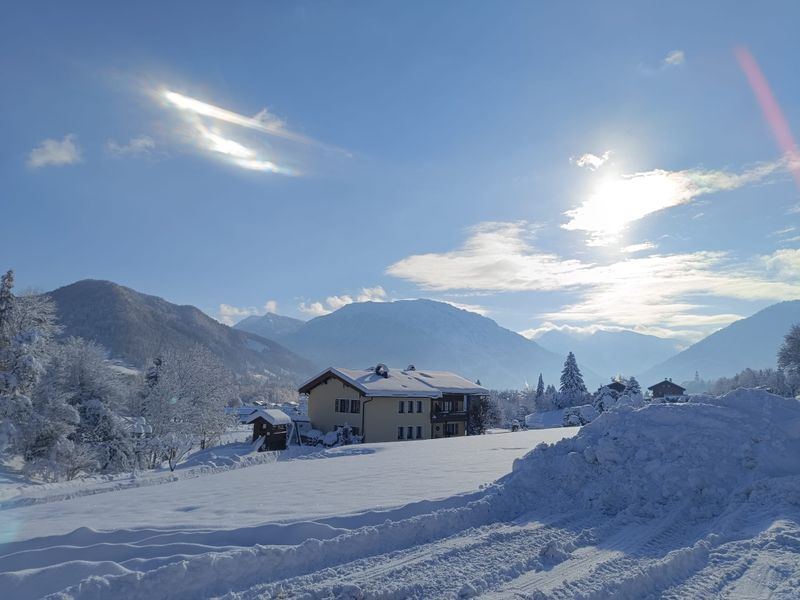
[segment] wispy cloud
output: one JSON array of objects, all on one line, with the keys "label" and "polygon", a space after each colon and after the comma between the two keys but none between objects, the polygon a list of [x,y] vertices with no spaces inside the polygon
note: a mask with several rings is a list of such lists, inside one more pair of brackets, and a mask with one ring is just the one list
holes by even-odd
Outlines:
[{"label": "wispy cloud", "polygon": [[118,143],[115,139],[108,140],[106,147],[109,153],[116,157],[138,157],[147,155],[152,153],[156,146],[155,141],[150,137],[146,135],[142,135],[131,139],[126,143]]},{"label": "wispy cloud", "polygon": [[223,159],[228,163],[244,169],[288,175],[298,175],[299,171],[281,163],[275,148],[259,142],[250,134],[250,140],[242,132],[255,132],[302,145],[337,150],[331,147],[289,129],[284,121],[265,108],[252,117],[247,116],[170,90],[161,90],[157,95],[160,101],[180,114],[187,126],[182,136],[183,141],[189,141],[196,147]]},{"label": "wispy cloud", "polygon": [[245,318],[251,316],[261,316],[268,313],[277,313],[277,301],[273,300],[269,300],[261,307],[256,307],[252,306],[246,307],[239,307],[227,304],[220,304],[218,311],[218,320],[227,325],[233,325]]},{"label": "wispy cloud", "polygon": [[249,117],[166,89],[163,93],[164,99],[174,107],[185,112],[225,122],[304,144],[322,145],[312,139],[289,130],[285,127],[285,123],[270,113],[267,109],[263,109],[253,117]]},{"label": "wispy cloud", "polygon": [[68,134],[61,140],[51,139],[47,139],[42,142],[30,152],[27,164],[32,168],[39,168],[47,166],[61,166],[73,164],[81,162],[82,158],[82,153],[75,134]]},{"label": "wispy cloud", "polygon": [[654,249],[658,246],[651,241],[647,241],[641,243],[629,245],[622,248],[621,251],[624,253],[636,253]]},{"label": "wispy cloud", "polygon": [[579,167],[586,168],[595,171],[604,165],[610,158],[612,153],[609,149],[599,156],[591,153],[586,153],[576,158],[572,158],[569,160]]},{"label": "wispy cloud", "polygon": [[789,159],[784,158],[771,162],[761,163],[737,173],[719,170],[702,170],[696,169],[673,171],[659,169],[602,179],[591,194],[577,207],[566,212],[569,221],[561,226],[565,229],[583,231],[589,234],[589,245],[608,245],[616,241],[629,224],[661,210],[691,202],[699,196],[730,190],[763,181],[777,172],[785,170]]},{"label": "wispy cloud", "polygon": [[685,61],[685,54],[683,50],[677,49],[671,51],[666,55],[662,61],[662,64],[666,67],[671,67],[683,65]]},{"label": "wispy cloud", "polygon": [[774,301],[800,297],[800,259],[789,251],[778,251],[774,255],[740,262],[725,252],[697,252],[677,254],[656,254],[603,263],[590,263],[540,251],[534,245],[531,229],[522,222],[510,223],[483,223],[471,229],[469,237],[461,248],[448,252],[410,256],[388,267],[387,273],[431,290],[473,290],[498,292],[521,291],[560,291],[575,295],[578,299],[539,317],[553,321],[610,325],[631,328],[664,328],[685,333],[728,323],[739,318],[738,314],[715,312],[713,299],[766,300]]},{"label": "wispy cloud", "polygon": [[381,285],[369,288],[362,288],[358,294],[354,295],[335,295],[329,296],[323,301],[305,302],[301,302],[297,308],[300,312],[314,316],[320,316],[328,314],[345,306],[357,302],[383,302],[387,300],[387,294]]},{"label": "wispy cloud", "polygon": [[580,326],[565,324],[557,324],[550,321],[546,321],[536,328],[531,328],[517,332],[529,339],[536,339],[549,332],[553,331],[564,332],[577,335],[591,335],[599,331],[626,331],[624,327],[619,327],[593,324],[584,326]]}]

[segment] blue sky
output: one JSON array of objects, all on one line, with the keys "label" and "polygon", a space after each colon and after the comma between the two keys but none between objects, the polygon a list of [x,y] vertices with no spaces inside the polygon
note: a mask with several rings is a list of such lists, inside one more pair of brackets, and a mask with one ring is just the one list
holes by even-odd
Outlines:
[{"label": "blue sky", "polygon": [[733,3],[331,2],[229,3],[28,3],[4,7],[0,27],[3,216],[2,266],[15,268],[19,286],[50,289],[84,278],[109,279],[175,302],[192,304],[225,321],[268,310],[308,319],[354,300],[428,297],[470,306],[529,336],[553,327],[622,327],[689,341],[771,303],[800,296],[800,190],[792,174],[797,158],[781,146],[734,51],[743,47],[757,62],[790,130],[800,131],[800,38],[796,31],[800,8],[792,1],[734,7]]}]

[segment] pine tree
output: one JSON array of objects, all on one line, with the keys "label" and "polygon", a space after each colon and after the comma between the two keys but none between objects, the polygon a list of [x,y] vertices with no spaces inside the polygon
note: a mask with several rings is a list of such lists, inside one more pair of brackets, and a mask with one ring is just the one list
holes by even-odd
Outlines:
[{"label": "pine tree", "polygon": [[545,388],[542,374],[540,373],[538,380],[535,397],[537,400],[541,398],[544,394]]},{"label": "pine tree", "polygon": [[577,363],[575,356],[573,352],[569,352],[564,364],[560,380],[560,386],[559,391],[562,393],[576,396],[588,392],[584,383],[583,378]]}]

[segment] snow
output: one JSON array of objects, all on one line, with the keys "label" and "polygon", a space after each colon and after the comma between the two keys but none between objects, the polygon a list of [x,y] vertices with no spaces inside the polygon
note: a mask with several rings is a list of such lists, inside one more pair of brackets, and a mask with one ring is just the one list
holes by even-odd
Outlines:
[{"label": "snow", "polygon": [[15,598],[31,598],[58,591],[58,598],[293,598],[713,598],[724,597],[796,599],[800,583],[800,402],[753,390],[738,390],[721,398],[693,397],[688,403],[614,407],[580,429],[558,428],[439,440],[346,446],[170,483],[0,511],[4,530],[17,532],[0,551],[0,588]]},{"label": "snow", "polygon": [[273,425],[288,425],[292,423],[292,419],[287,414],[280,410],[276,409],[265,409],[257,409],[245,418],[245,423],[251,423],[258,418],[262,418]]},{"label": "snow", "polygon": [[528,429],[545,429],[561,427],[563,423],[563,409],[555,409],[557,410],[533,412],[525,417],[525,424]]}]

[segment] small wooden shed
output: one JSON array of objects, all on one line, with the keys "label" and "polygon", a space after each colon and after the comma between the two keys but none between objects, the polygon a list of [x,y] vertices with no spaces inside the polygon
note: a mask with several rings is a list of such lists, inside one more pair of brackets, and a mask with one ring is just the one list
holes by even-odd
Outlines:
[{"label": "small wooden shed", "polygon": [[292,423],[291,419],[287,414],[280,410],[276,409],[271,409],[259,408],[246,417],[246,424],[253,424],[253,430],[252,441],[255,442],[260,439],[264,441],[258,446],[258,451],[275,450],[282,450],[286,449],[288,440],[288,429]]}]

